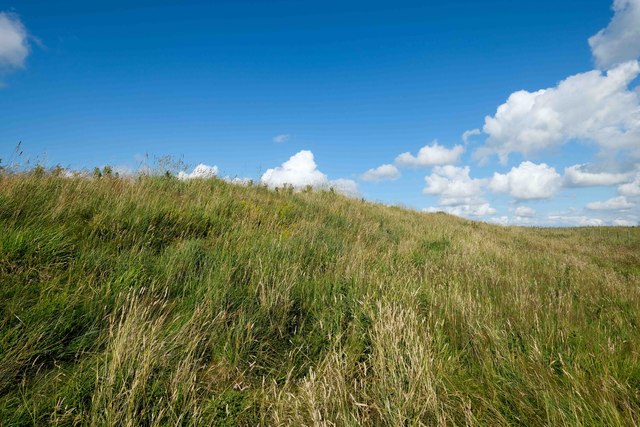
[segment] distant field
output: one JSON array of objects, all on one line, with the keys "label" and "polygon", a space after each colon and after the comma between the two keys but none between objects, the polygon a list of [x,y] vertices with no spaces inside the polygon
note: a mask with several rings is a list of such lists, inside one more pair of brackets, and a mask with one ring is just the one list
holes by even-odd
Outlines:
[{"label": "distant field", "polygon": [[328,192],[271,191],[262,187],[232,185],[217,179],[182,182],[170,177],[70,179],[38,174],[0,174],[0,425],[318,425],[495,425],[636,425],[640,423],[640,227],[555,229],[504,227],[478,223],[443,214],[427,214],[350,199]]}]

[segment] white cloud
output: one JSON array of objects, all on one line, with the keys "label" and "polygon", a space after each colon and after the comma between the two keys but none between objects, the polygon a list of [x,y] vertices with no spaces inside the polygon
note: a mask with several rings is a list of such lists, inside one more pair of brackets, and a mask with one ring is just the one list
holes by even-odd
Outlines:
[{"label": "white cloud", "polygon": [[519,216],[516,208],[515,216],[511,217],[505,216],[490,217],[485,219],[488,222],[503,225],[535,226],[550,227],[565,227],[588,226],[603,226],[607,225],[622,226],[633,226],[638,224],[638,217],[630,214],[608,218],[602,218],[594,217],[582,212],[573,210],[565,212],[558,212],[550,214],[545,217],[536,216],[532,214],[531,216]]},{"label": "white cloud", "polygon": [[515,209],[515,213],[517,217],[525,217],[527,218],[532,217],[535,215],[536,211],[532,208],[525,206],[520,206]]},{"label": "white cloud", "polygon": [[218,175],[218,166],[211,166],[203,164],[200,164],[195,167],[191,173],[187,173],[181,170],[178,174],[178,179],[182,180],[197,179],[201,179],[212,178]]},{"label": "white cloud", "polygon": [[348,179],[344,179],[340,179],[332,180],[328,182],[328,187],[333,189],[337,192],[344,195],[352,197],[358,197],[359,195],[358,185],[355,181]]},{"label": "white cloud", "polygon": [[477,216],[475,217],[495,214],[496,210],[490,206],[490,204],[485,202],[478,205],[469,205],[447,206],[430,207],[423,209],[423,212],[433,213],[438,212],[445,212],[454,215],[462,217]]},{"label": "white cloud", "polygon": [[507,216],[501,216],[499,217],[492,217],[488,219],[488,222],[493,223],[499,225],[505,226],[509,225],[510,221],[509,217]]},{"label": "white cloud", "polygon": [[592,202],[587,204],[586,207],[591,210],[619,210],[630,209],[636,205],[627,200],[625,196],[618,196],[604,201]]},{"label": "white cloud", "polygon": [[362,180],[366,181],[375,182],[387,180],[395,180],[400,177],[400,173],[398,169],[393,165],[389,164],[385,164],[375,168],[369,169],[361,176]]},{"label": "white cloud", "polygon": [[475,152],[477,157],[484,158],[494,153],[498,154],[502,163],[506,163],[511,152],[518,152],[525,155],[575,139],[593,142],[605,150],[613,151],[626,149],[631,151],[633,155],[640,156],[638,144],[640,137],[640,92],[628,89],[629,84],[640,74],[640,64],[635,60],[618,65],[604,74],[596,70],[574,75],[560,82],[557,87],[530,92],[522,90],[511,94],[506,102],[499,106],[495,115],[486,117],[483,130],[488,136],[485,146]]},{"label": "white cloud", "polygon": [[280,166],[272,169],[268,169],[261,177],[261,181],[269,187],[274,188],[290,185],[296,188],[303,188],[307,186],[316,187],[325,187],[328,181],[327,176],[318,170],[315,162],[313,153],[307,150],[303,150],[294,155]]},{"label": "white cloud", "polygon": [[475,208],[472,212],[473,215],[481,216],[492,215],[496,213],[496,209],[492,208],[487,202],[476,207]]},{"label": "white cloud", "polygon": [[288,134],[280,134],[273,137],[273,142],[278,143],[283,143],[289,140],[290,139],[290,135]]},{"label": "white cloud", "polygon": [[612,225],[617,226],[633,226],[637,225],[637,222],[636,222],[629,220],[619,218],[612,221]]},{"label": "white cloud", "polygon": [[462,139],[465,145],[468,144],[471,137],[474,136],[480,135],[481,133],[480,129],[473,129],[471,130],[466,130],[462,135]]},{"label": "white cloud", "polygon": [[631,182],[622,185],[618,187],[618,193],[624,196],[633,197],[640,196],[640,175]]},{"label": "white cloud", "polygon": [[590,46],[595,60],[598,67],[605,69],[617,64],[640,57],[640,0],[615,0],[613,4],[614,16],[606,28],[601,30],[588,40]]},{"label": "white cloud", "polygon": [[395,162],[398,166],[417,167],[428,167],[438,165],[452,164],[457,162],[464,151],[464,147],[460,145],[457,145],[450,149],[449,149],[435,141],[431,145],[423,146],[415,157],[409,152],[403,153],[396,157]]},{"label": "white cloud", "polygon": [[623,183],[630,178],[630,173],[624,173],[592,172],[588,172],[589,165],[585,164],[580,164],[565,168],[564,173],[565,181],[566,185],[579,187],[586,186],[609,186]]},{"label": "white cloud", "polygon": [[354,181],[345,179],[329,180],[325,174],[319,171],[315,162],[313,153],[307,150],[303,150],[294,155],[280,166],[275,168],[269,169],[262,175],[261,182],[271,188],[277,188],[289,185],[296,189],[302,189],[308,186],[313,188],[326,189],[332,188],[336,191],[349,196],[357,196],[358,192],[357,185]]},{"label": "white cloud", "polygon": [[549,215],[547,218],[551,225],[560,226],[600,226],[605,225],[605,221],[599,218],[590,217],[582,215]]},{"label": "white cloud", "polygon": [[607,225],[628,226],[632,226],[637,225],[640,218],[634,215],[630,214],[617,213],[617,216],[606,218],[593,217],[587,213],[580,211],[573,210],[551,213],[545,217],[533,215],[529,216],[519,216],[517,211],[513,217],[505,216],[499,216],[486,218],[485,221],[502,225],[536,226],[549,227],[565,227],[588,226],[603,226]]},{"label": "white cloud", "polygon": [[475,156],[483,160],[493,154],[497,154],[502,164],[506,164],[510,153],[517,152],[526,155],[574,140],[596,144],[605,153],[613,158],[621,151],[640,159],[640,87],[629,87],[640,73],[640,0],[614,0],[613,7],[615,14],[608,26],[589,39],[593,55],[599,67],[607,72],[595,70],[573,75],[559,82],[557,86],[532,92],[522,90],[512,93],[504,104],[499,106],[494,116],[486,116],[483,130],[488,136],[485,145],[475,152]]},{"label": "white cloud", "polygon": [[542,199],[552,197],[561,187],[562,181],[560,175],[556,172],[554,168],[544,164],[536,164],[526,161],[521,163],[518,167],[514,167],[506,174],[495,173],[489,184],[489,188],[494,191],[507,193],[519,199]]},{"label": "white cloud", "polygon": [[605,224],[605,223],[602,219],[583,216],[584,217],[580,217],[576,218],[577,222],[578,225],[583,226],[601,226]]},{"label": "white cloud", "polygon": [[18,17],[12,14],[4,12],[0,12],[0,73],[4,73],[24,67],[26,59],[29,54],[30,50],[28,39],[28,34],[26,29]]},{"label": "white cloud", "polygon": [[425,194],[438,195],[446,199],[461,199],[480,196],[482,192],[483,179],[474,179],[469,176],[470,170],[469,166],[459,167],[448,165],[446,166],[438,166],[434,168],[432,174],[425,177],[425,181],[426,185],[423,191]]},{"label": "white cloud", "polygon": [[426,194],[439,196],[438,208],[433,207],[426,210],[435,211],[440,210],[459,216],[481,216],[495,214],[495,209],[490,206],[483,198],[483,186],[486,180],[470,178],[470,169],[468,166],[462,167],[448,165],[434,167],[432,174],[425,177],[425,181],[426,185],[423,191]]}]

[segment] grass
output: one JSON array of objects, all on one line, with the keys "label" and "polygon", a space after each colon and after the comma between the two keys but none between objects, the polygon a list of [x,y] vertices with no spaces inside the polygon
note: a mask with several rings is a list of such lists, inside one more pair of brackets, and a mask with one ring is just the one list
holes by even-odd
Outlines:
[{"label": "grass", "polygon": [[443,214],[427,214],[350,199],[328,192],[271,191],[259,186],[238,187],[216,179],[183,182],[167,177],[115,178],[63,178],[40,172],[0,174],[0,425],[313,425],[317,426],[380,425],[632,425],[640,423],[640,227],[562,229],[503,227],[470,221]]}]

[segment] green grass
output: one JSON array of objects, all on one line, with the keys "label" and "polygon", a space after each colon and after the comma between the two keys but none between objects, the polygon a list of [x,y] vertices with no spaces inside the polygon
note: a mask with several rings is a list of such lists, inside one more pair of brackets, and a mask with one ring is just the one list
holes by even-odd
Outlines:
[{"label": "green grass", "polygon": [[0,174],[0,424],[5,425],[444,425],[632,425],[640,423],[640,228],[594,228],[556,229],[500,227],[440,214],[426,214],[349,199],[330,192],[271,191],[259,186],[240,187],[216,179],[182,182],[166,177],[64,179],[47,174],[4,174]]}]

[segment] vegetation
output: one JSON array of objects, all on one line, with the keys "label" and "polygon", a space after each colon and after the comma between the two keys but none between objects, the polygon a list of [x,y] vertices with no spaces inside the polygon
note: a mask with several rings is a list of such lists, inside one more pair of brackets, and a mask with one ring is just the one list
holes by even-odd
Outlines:
[{"label": "vegetation", "polygon": [[269,190],[263,187],[232,185],[218,179],[181,181],[169,176],[120,178],[110,171],[70,179],[40,170],[33,173],[0,173],[0,424],[11,425],[367,425],[632,425],[640,422],[640,228],[543,229],[493,226],[441,214],[427,214],[345,198],[331,192]]}]

